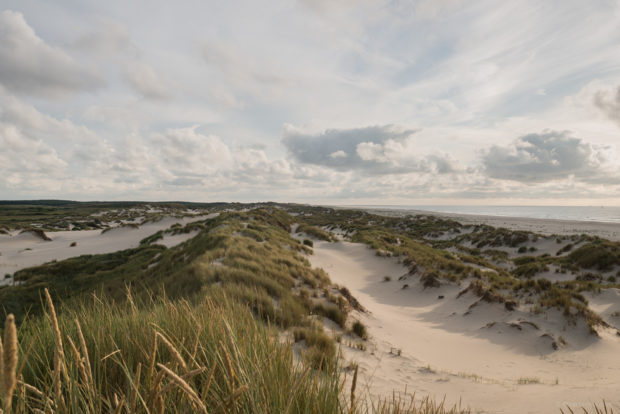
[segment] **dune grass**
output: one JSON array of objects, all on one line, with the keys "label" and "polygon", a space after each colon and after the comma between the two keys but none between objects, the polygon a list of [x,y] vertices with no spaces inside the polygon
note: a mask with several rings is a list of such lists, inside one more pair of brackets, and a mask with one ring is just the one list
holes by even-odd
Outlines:
[{"label": "dune grass", "polygon": [[222,292],[212,292],[196,303],[185,300],[172,301],[163,297],[147,303],[131,300],[121,304],[93,296],[91,303],[63,309],[57,314],[51,299],[47,301],[46,317],[26,320],[19,328],[19,352],[22,357],[16,373],[20,379],[13,401],[13,413],[31,412],[36,409],[44,411],[93,413],[108,412],[341,412],[339,380],[335,364],[319,372],[302,363],[294,363],[291,347],[274,339],[274,329],[262,323],[245,307],[233,301]]},{"label": "dune grass", "polygon": [[311,237],[321,240],[330,242],[338,240],[328,232],[318,227],[306,224],[301,224],[296,228],[296,233],[303,233]]}]

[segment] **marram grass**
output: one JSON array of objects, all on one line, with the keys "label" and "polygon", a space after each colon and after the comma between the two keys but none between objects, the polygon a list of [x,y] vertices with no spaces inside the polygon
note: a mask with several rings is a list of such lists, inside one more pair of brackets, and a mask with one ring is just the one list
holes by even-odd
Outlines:
[{"label": "marram grass", "polygon": [[[115,303],[93,296],[91,303],[64,309],[57,314],[51,297],[46,292],[46,317],[27,318],[16,333],[13,317],[7,318],[3,347],[2,398],[4,413],[162,413],[166,412],[241,413],[456,413],[456,408],[448,409],[432,404],[387,400],[374,407],[358,403],[355,398],[355,387],[345,392],[335,359],[326,369],[315,370],[303,360],[296,362],[290,344],[279,341],[277,331],[258,320],[249,309],[231,301],[223,294],[212,294],[201,302],[193,304],[184,300],[173,302],[164,297],[148,303]],[[17,376],[18,380],[11,386],[6,380]],[[17,365],[17,347],[23,357]]]}]

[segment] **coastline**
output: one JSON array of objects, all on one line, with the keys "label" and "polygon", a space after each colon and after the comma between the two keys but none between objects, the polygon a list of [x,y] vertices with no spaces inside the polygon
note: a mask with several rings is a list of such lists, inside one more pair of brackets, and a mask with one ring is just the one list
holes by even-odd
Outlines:
[{"label": "coastline", "polygon": [[374,214],[396,217],[402,217],[408,215],[429,215],[447,218],[454,220],[466,225],[478,225],[483,224],[495,227],[503,227],[512,230],[528,231],[545,235],[561,235],[584,234],[595,236],[614,241],[620,241],[620,223],[612,222],[585,221],[554,219],[548,219],[498,216],[451,213],[437,212],[411,209],[357,208],[360,210],[367,211]]}]

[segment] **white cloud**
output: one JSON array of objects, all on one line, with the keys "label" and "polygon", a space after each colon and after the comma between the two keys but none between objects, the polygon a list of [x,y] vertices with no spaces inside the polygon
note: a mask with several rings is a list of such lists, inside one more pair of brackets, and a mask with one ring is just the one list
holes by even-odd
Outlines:
[{"label": "white cloud", "polygon": [[372,142],[362,142],[357,145],[356,150],[356,154],[364,161],[373,161],[377,162],[382,163],[388,162],[388,158],[384,155],[384,148],[382,144],[376,144]]},{"label": "white cloud", "polygon": [[171,94],[168,87],[156,74],[152,67],[144,63],[138,62],[131,62],[126,65],[124,72],[125,80],[139,93],[146,99],[157,100],[166,100],[170,98]]},{"label": "white cloud", "polygon": [[348,156],[347,153],[342,150],[337,150],[339,151],[335,151],[328,156],[331,158],[345,158]]},{"label": "white cloud", "polygon": [[28,25],[21,13],[5,10],[0,13],[0,83],[10,90],[20,93],[48,96],[60,96],[86,90],[91,90],[101,87],[103,83],[102,79],[97,73],[82,66],[62,50],[49,45],[35,34],[34,30]]},{"label": "white cloud", "polygon": [[216,174],[223,169],[228,169],[232,161],[232,156],[230,150],[219,137],[212,135],[204,135],[196,131],[199,126],[194,126],[186,128],[167,129],[163,134],[153,134],[149,139],[155,146],[155,152],[159,157],[160,161],[171,171],[179,174],[206,175]]}]

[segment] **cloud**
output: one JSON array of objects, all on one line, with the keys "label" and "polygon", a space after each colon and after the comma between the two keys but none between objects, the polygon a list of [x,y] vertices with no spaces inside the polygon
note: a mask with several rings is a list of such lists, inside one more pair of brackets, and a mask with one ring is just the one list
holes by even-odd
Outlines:
[{"label": "cloud", "polygon": [[206,135],[196,132],[198,125],[192,127],[167,129],[164,133],[157,133],[150,136],[150,141],[156,148],[155,152],[163,165],[173,173],[179,176],[193,175],[206,176],[229,168],[233,159],[229,147],[218,137],[214,135]]},{"label": "cloud", "polygon": [[604,148],[595,147],[579,138],[571,136],[569,132],[546,131],[522,136],[508,146],[493,146],[483,154],[482,159],[485,172],[491,178],[516,181],[524,183],[541,183],[574,177],[583,181],[598,181],[615,180],[605,174],[605,164],[607,157]]},{"label": "cloud", "polygon": [[281,97],[285,90],[295,84],[286,73],[285,65],[274,66],[273,61],[263,54],[256,55],[256,50],[245,50],[238,44],[233,42],[211,39],[202,41],[199,47],[200,54],[207,67],[208,76],[211,81],[210,92],[218,102],[230,107],[239,108],[246,104],[245,99],[249,96],[263,100],[270,100],[276,97]]},{"label": "cloud", "polygon": [[163,81],[159,78],[151,67],[145,63],[133,62],[126,65],[124,73],[125,80],[138,92],[146,99],[155,100],[165,100],[170,98],[171,94],[168,88]]},{"label": "cloud", "polygon": [[133,46],[126,26],[116,22],[104,20],[99,23],[99,30],[86,33],[78,37],[72,44],[74,48],[83,52],[93,54],[105,56],[112,56]]},{"label": "cloud", "polygon": [[59,157],[55,149],[41,140],[24,135],[16,126],[0,122],[0,161],[2,174],[0,174],[0,190],[4,188],[9,189],[9,194],[22,193],[31,190],[44,191],[54,191],[60,187],[69,164]]},{"label": "cloud", "polygon": [[340,150],[334,152],[329,155],[330,158],[346,158],[347,156],[347,155],[344,151]]},{"label": "cloud", "polygon": [[601,110],[608,118],[616,123],[620,126],[620,85],[615,91],[601,90],[597,91],[594,96],[594,102],[595,106]]},{"label": "cloud", "polygon": [[447,173],[453,171],[453,161],[442,155],[428,155],[418,154],[412,138],[416,130],[399,128],[391,125],[360,128],[346,129],[329,129],[319,134],[308,134],[297,131],[293,127],[288,128],[282,141],[284,145],[294,158],[301,163],[328,167],[338,171],[356,171],[371,175],[378,174],[399,174],[415,172],[430,172]]},{"label": "cloud", "polygon": [[81,91],[88,91],[96,89],[103,85],[103,81],[97,73],[82,66],[62,50],[49,45],[36,35],[34,31],[27,23],[21,13],[7,10],[0,12],[0,83],[10,90],[19,93],[47,96],[61,96]]},{"label": "cloud", "polygon": [[14,126],[0,123],[0,145],[3,149],[0,155],[0,163],[5,173],[26,172],[24,171],[47,174],[54,174],[65,169],[68,164],[60,158],[54,149],[39,139],[29,137],[24,135]]},{"label": "cloud", "polygon": [[2,123],[14,126],[28,136],[47,139],[51,141],[72,142],[91,142],[97,138],[95,134],[85,126],[77,125],[69,120],[65,119],[60,120],[41,112],[32,105],[27,103],[13,95],[6,93],[0,86],[0,123]]}]

